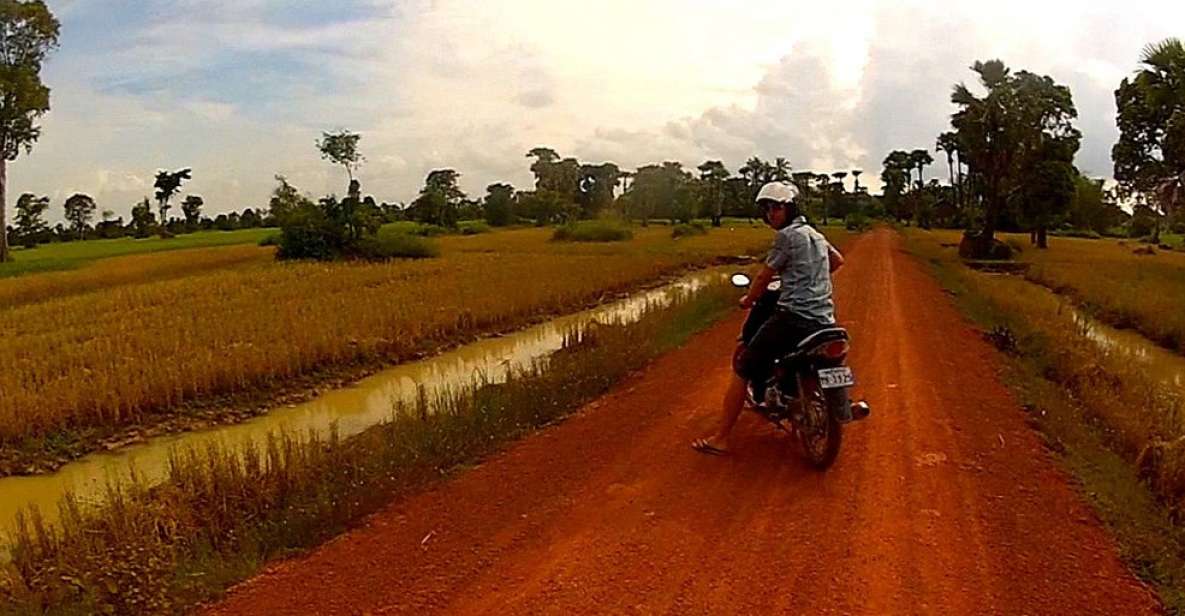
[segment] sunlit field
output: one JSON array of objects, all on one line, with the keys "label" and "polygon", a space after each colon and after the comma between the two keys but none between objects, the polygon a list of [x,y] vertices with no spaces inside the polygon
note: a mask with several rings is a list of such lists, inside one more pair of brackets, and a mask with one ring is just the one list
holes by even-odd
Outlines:
[{"label": "sunlit field", "polygon": [[[1023,249],[1016,259],[1032,263],[1026,273],[1027,278],[1069,296],[1080,302],[1099,319],[1117,327],[1134,329],[1161,344],[1179,350],[1185,350],[1185,313],[1180,309],[1185,303],[1185,253],[1164,250],[1134,241],[1107,239],[1050,238],[1050,248],[1042,251],[1030,246],[1026,235],[1004,234],[1000,238]],[[959,231],[937,231],[933,234],[944,243],[957,243],[961,237]]]},{"label": "sunlit field", "polygon": [[[273,263],[268,249],[251,246],[202,250],[98,261],[78,271],[13,278],[0,284],[0,386],[0,444],[62,432],[133,425],[150,413],[212,395],[239,392],[333,365],[400,361],[487,333],[521,326],[535,319],[572,310],[690,266],[705,265],[720,255],[759,254],[768,244],[771,232],[754,227],[715,230],[707,235],[672,240],[669,227],[639,228],[630,242],[591,245],[548,241],[552,229],[526,229],[441,239],[441,259],[381,263]],[[844,233],[829,229],[834,241],[842,242]]]}]

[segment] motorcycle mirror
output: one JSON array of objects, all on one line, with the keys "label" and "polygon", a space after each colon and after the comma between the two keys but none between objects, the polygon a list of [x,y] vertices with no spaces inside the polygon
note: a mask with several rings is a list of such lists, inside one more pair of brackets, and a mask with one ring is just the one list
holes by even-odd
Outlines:
[{"label": "motorcycle mirror", "polygon": [[748,287],[751,283],[751,279],[746,275],[742,273],[737,273],[732,275],[731,280],[732,285],[743,288],[744,287]]}]

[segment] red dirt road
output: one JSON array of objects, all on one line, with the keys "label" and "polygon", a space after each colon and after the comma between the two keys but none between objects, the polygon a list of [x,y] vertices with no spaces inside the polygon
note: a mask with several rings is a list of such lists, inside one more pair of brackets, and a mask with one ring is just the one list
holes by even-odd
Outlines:
[{"label": "red dirt road", "polygon": [[452,481],[388,507],[359,528],[306,556],[281,563],[240,586],[210,614],[576,613],[1039,614],[1134,614],[1159,612],[1157,601],[1122,565],[1111,539],[1023,421],[1023,412],[995,374],[996,353],[977,336],[919,264],[903,253],[894,233],[883,229],[861,237],[848,248],[848,265],[838,276],[837,298],[842,320],[853,332],[858,392],[873,404],[873,418],[848,430],[839,461],[826,475],[809,471],[775,430],[750,414],[738,426],[733,455],[721,459],[694,453],[687,444],[712,426],[728,377],[729,358],[740,314],[699,336],[562,425],[535,435]]}]

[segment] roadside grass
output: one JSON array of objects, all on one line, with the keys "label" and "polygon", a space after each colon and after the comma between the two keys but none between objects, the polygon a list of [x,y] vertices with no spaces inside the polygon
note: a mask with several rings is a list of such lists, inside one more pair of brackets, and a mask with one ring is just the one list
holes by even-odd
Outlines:
[{"label": "roadside grass", "polygon": [[570,335],[561,351],[498,384],[487,383],[395,410],[392,420],[349,439],[282,434],[236,451],[219,448],[176,452],[166,480],[156,487],[139,484],[110,487],[104,504],[92,507],[70,497],[62,502],[60,526],[50,528],[32,511],[12,543],[13,562],[0,568],[0,612],[17,614],[174,613],[219,596],[227,587],[259,570],[269,560],[314,546],[338,534],[397,497],[429,484],[537,429],[560,420],[663,353],[677,347],[731,309],[736,291],[721,282],[663,307],[651,306],[637,323],[601,326]]},{"label": "roadside grass", "polygon": [[[1016,259],[1031,264],[1025,275],[1028,279],[1074,299],[1094,317],[1114,327],[1132,329],[1170,349],[1185,353],[1185,312],[1180,307],[1185,304],[1185,253],[1152,248],[1154,254],[1137,254],[1134,250],[1151,248],[1135,240],[1060,238],[1051,238],[1048,251],[1029,246],[1027,235],[1005,234],[1001,239],[1012,240],[1025,249]],[[946,243],[959,242],[959,231],[936,232]]]},{"label": "roadside grass", "polygon": [[[956,296],[959,307],[983,328],[996,331],[1009,358],[1005,380],[1029,410],[1028,418],[1081,483],[1082,489],[1119,543],[1124,558],[1138,575],[1155,586],[1170,612],[1185,613],[1185,528],[1179,525],[1185,501],[1185,458],[1177,445],[1184,433],[1185,402],[1178,391],[1171,391],[1120,356],[1112,356],[1088,340],[1067,312],[1071,309],[1066,301],[1019,277],[981,274],[962,266],[954,249],[940,246],[950,241],[943,234],[912,230],[907,233],[909,251],[931,265],[938,281]],[[1063,248],[1061,241],[1050,252]]]},{"label": "roadside grass", "polygon": [[0,279],[34,273],[75,269],[90,262],[102,259],[137,254],[244,244],[256,244],[271,233],[275,233],[275,229],[258,228],[232,231],[206,231],[181,235],[168,239],[154,237],[142,239],[126,238],[107,240],[93,240],[45,244],[32,249],[14,247],[11,262],[0,264]]},{"label": "roadside grass", "polygon": [[[255,391],[269,391],[293,378],[336,367],[381,365],[400,362],[490,333],[517,328],[545,317],[575,310],[671,274],[712,263],[722,256],[762,254],[769,242],[769,230],[747,229],[672,240],[668,231],[648,230],[626,244],[550,243],[548,229],[523,229],[469,236],[439,237],[442,259],[379,263],[274,263],[267,248],[248,246],[101,261],[76,272],[25,276],[0,283],[0,441],[0,462],[21,469],[30,459],[78,456],[107,436],[173,414],[185,414],[187,404]],[[230,251],[243,251],[245,262],[222,266]]]}]

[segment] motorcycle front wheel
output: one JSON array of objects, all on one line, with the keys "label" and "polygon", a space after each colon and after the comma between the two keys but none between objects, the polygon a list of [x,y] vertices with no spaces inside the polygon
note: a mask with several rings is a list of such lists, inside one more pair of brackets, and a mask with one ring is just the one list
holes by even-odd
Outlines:
[{"label": "motorcycle front wheel", "polygon": [[803,382],[803,421],[799,428],[800,439],[807,462],[813,468],[820,471],[827,470],[835,461],[838,455],[842,439],[842,425],[829,409],[826,399],[816,379]]}]

